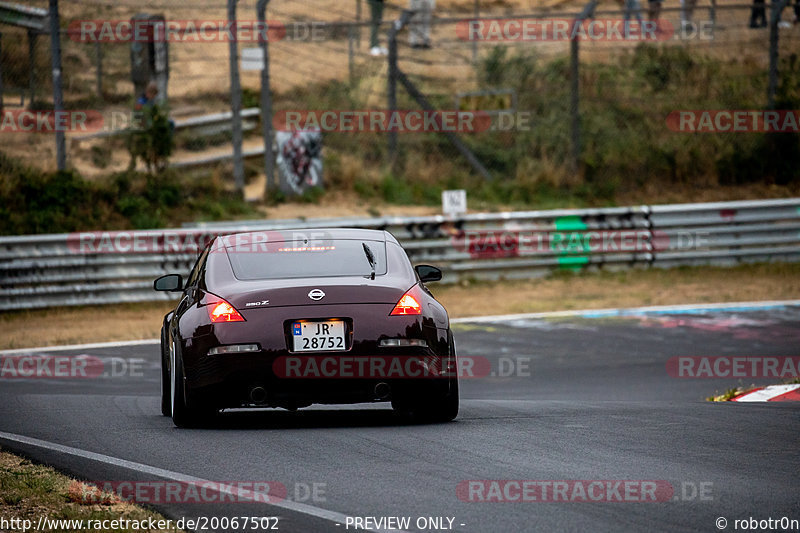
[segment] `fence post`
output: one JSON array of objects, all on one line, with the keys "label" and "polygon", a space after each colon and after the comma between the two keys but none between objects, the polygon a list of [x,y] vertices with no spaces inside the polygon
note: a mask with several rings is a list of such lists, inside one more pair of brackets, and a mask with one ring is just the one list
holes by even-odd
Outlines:
[{"label": "fence post", "polygon": [[356,0],[356,22],[357,26],[356,35],[356,48],[360,50],[361,40],[361,27],[360,22],[361,24],[362,6],[362,0]]},{"label": "fence post", "polygon": [[96,63],[96,90],[98,99],[102,101],[103,95],[102,87],[103,73],[103,57],[102,46],[100,41],[95,41]]},{"label": "fence post", "polygon": [[241,92],[238,59],[238,35],[236,8],[237,0],[227,0],[227,12],[228,22],[232,30],[233,37],[229,41],[229,62],[231,93],[232,127],[233,161],[233,170],[235,186],[237,192],[244,198],[244,177],[242,147],[241,102]]},{"label": "fence post", "polygon": [[[0,113],[2,113],[4,106],[3,94],[4,90],[2,71],[2,63],[0,63]],[[2,38],[3,34],[0,31],[0,58],[2,55]]]},{"label": "fence post", "polygon": [[714,40],[716,36],[716,0],[711,0],[711,4],[709,8],[709,16],[711,24],[712,40]]},{"label": "fence post", "polygon": [[[578,39],[573,37],[570,44],[570,104],[571,126],[571,168],[574,172],[578,170],[580,157],[580,126],[579,103],[579,43]],[[580,24],[580,21],[575,20],[574,24]]]},{"label": "fence post", "polygon": [[270,187],[277,189],[274,172],[274,161],[272,133],[272,109],[271,88],[269,64],[269,49],[268,45],[269,29],[266,22],[266,10],[269,0],[258,0],[256,8],[258,21],[263,32],[264,39],[260,39],[260,45],[263,55],[263,63],[261,71],[261,90],[260,94],[262,129],[262,135],[264,139],[264,157],[265,181],[264,197],[267,197]]},{"label": "fence post", "polygon": [[583,10],[573,22],[572,29],[572,34],[570,40],[570,86],[571,84],[570,95],[571,135],[571,165],[573,172],[579,169],[581,152],[580,135],[580,112],[579,107],[580,103],[579,90],[580,92],[579,69],[579,42],[575,28],[588,18],[592,18],[598,0],[592,0],[587,4]]},{"label": "fence post", "polygon": [[[389,114],[394,114],[397,110],[397,85],[398,71],[397,34],[411,15],[412,11],[404,10],[400,20],[393,22],[389,29],[387,38],[388,54],[388,73],[387,100]],[[388,147],[389,163],[393,172],[396,168],[398,151],[397,144],[397,132],[390,129],[388,133]]]},{"label": "fence post", "polygon": [[[60,27],[58,5],[58,0],[49,0],[49,16],[51,43],[51,60],[53,83],[53,89],[54,111],[57,116],[63,111],[62,77],[61,60]],[[57,166],[58,170],[65,170],[66,166],[66,159],[65,136],[62,128],[55,128]]]},{"label": "fence post", "polygon": [[33,105],[35,100],[36,78],[36,60],[35,56],[36,52],[36,47],[37,35],[34,31],[29,29],[27,32],[28,52],[29,58],[28,84],[29,100],[29,107]]},{"label": "fence post", "polygon": [[[475,63],[477,62],[478,54],[478,40],[473,38],[472,47],[472,62]],[[479,19],[480,15],[480,11],[479,0],[474,0],[474,16],[475,20]]]},{"label": "fence post", "polygon": [[775,98],[777,90],[778,78],[779,42],[779,31],[778,24],[780,20],[781,13],[788,4],[789,0],[776,0],[771,5],[772,9],[770,19],[770,37],[769,60],[769,69],[768,98],[767,103],[768,109],[775,109]]},{"label": "fence post", "polygon": [[348,67],[349,83],[352,88],[355,79],[354,74],[354,51],[355,29],[351,24],[348,28]]}]

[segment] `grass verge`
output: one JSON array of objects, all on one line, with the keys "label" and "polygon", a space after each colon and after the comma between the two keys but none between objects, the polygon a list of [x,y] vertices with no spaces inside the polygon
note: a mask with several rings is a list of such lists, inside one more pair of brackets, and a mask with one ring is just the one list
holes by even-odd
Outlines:
[{"label": "grass verge", "polygon": [[[6,522],[0,529],[4,531],[24,530],[22,524],[29,525],[28,531],[39,525],[40,516],[47,517],[50,521],[59,520],[83,521],[82,528],[76,527],[75,522],[70,526],[59,527],[52,522],[38,531],[71,531],[90,530],[151,532],[162,531],[175,532],[173,520],[171,528],[157,529],[122,527],[114,528],[111,521],[118,520],[136,521],[139,525],[149,521],[166,524],[166,518],[154,512],[120,500],[111,494],[99,495],[95,493],[96,489],[59,473],[49,467],[34,464],[28,460],[4,451],[0,450],[0,515]],[[108,527],[92,528],[91,524],[103,524]],[[131,525],[120,522],[120,526]]]},{"label": "grass verge", "polygon": [[[457,285],[431,284],[430,288],[447,309],[452,318],[470,316],[585,309],[591,309],[679,304],[800,299],[800,264],[777,263],[738,266],[730,268],[712,267],[689,267],[666,270],[655,269],[572,274],[564,272],[545,278],[520,281],[486,282],[467,282]],[[174,304],[167,302],[144,303],[25,311],[0,314],[0,327],[4,333],[0,349],[7,349],[92,342],[147,339],[159,337],[162,317]]]}]

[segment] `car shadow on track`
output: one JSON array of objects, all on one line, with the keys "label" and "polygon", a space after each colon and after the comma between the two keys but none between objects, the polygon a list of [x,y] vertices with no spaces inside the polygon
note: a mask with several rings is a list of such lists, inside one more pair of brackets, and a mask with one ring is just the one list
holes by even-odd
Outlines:
[{"label": "car shadow on track", "polygon": [[195,429],[235,429],[239,430],[290,429],[298,429],[378,427],[421,425],[428,425],[429,423],[416,421],[397,413],[390,409],[348,410],[331,410],[316,409],[305,411],[301,410],[295,412],[276,410],[242,411],[224,412],[204,422]]}]

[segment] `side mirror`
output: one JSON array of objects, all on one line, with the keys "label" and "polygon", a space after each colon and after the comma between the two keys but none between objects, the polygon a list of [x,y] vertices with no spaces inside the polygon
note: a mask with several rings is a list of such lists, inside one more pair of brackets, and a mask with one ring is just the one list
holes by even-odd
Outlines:
[{"label": "side mirror", "polygon": [[182,290],[183,286],[183,281],[181,275],[177,274],[169,274],[160,277],[155,280],[153,286],[155,291],[163,291],[176,292]]},{"label": "side mirror", "polygon": [[429,265],[418,265],[414,268],[416,272],[422,282],[429,282],[438,281],[442,279],[442,274],[441,270],[433,266]]}]

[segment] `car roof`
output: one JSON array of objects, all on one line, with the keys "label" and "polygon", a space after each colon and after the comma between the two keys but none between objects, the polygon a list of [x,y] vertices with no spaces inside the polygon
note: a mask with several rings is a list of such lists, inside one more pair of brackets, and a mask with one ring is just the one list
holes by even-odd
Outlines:
[{"label": "car roof", "polygon": [[307,238],[313,240],[327,239],[338,240],[369,240],[383,242],[391,242],[399,244],[392,234],[384,230],[378,230],[355,228],[284,228],[286,229],[252,231],[235,233],[218,236],[215,241],[214,248],[220,247],[229,248],[241,243],[257,243],[293,241]]}]

